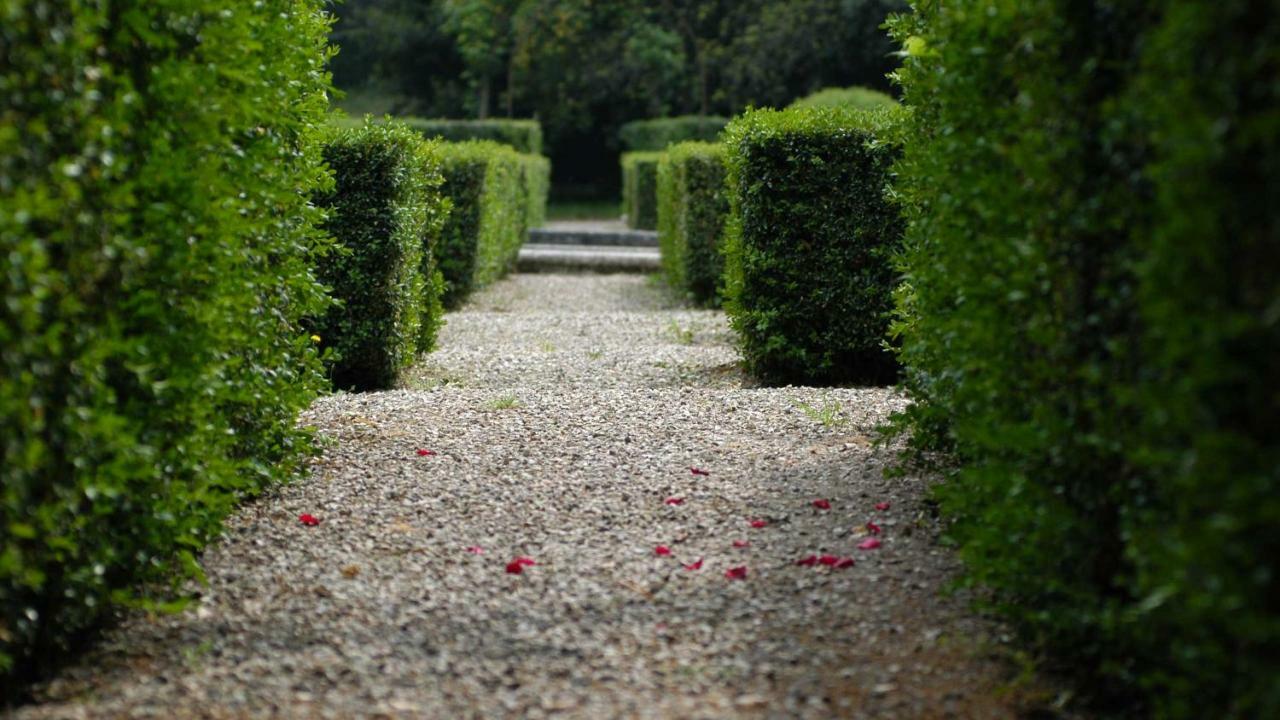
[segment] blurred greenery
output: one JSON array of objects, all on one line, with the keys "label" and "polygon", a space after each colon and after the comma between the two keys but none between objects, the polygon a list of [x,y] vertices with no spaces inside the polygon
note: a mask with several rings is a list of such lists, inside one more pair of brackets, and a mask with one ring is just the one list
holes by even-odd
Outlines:
[{"label": "blurred greenery", "polygon": [[345,92],[348,111],[415,115],[423,117],[535,117],[542,123],[555,170],[557,196],[574,200],[618,195],[618,130],[627,121],[684,114],[733,116],[749,106],[782,106],[822,88],[858,85],[889,91],[887,76],[897,63],[883,24],[889,14],[906,8],[902,0],[611,0],[349,0],[333,7],[338,19],[331,39],[342,49],[332,65],[336,85]]}]

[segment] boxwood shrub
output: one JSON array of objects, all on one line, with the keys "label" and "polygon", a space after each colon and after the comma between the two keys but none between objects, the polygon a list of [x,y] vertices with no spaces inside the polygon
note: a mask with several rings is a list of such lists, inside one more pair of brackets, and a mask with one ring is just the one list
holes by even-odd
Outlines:
[{"label": "boxwood shrub", "polygon": [[531,159],[503,145],[484,140],[460,143],[444,143],[441,150],[445,178],[444,191],[451,201],[452,209],[443,233],[440,266],[446,282],[445,305],[455,308],[472,292],[493,282],[513,269],[528,228],[534,191],[526,187],[526,177],[542,177],[541,163],[535,168]]},{"label": "boxwood shrub", "polygon": [[400,120],[427,138],[439,138],[448,142],[461,142],[471,140],[486,140],[509,146],[522,153],[540,155],[543,151],[543,135],[540,124],[536,120],[502,119],[470,120],[406,118]]},{"label": "boxwood shrub", "polygon": [[914,107],[896,185],[909,215],[898,326],[913,408],[907,418],[921,449],[950,448],[957,466],[939,492],[973,579],[997,590],[996,603],[1026,635],[1119,717],[1280,718],[1280,447],[1274,428],[1280,413],[1280,315],[1276,289],[1280,219],[1280,16],[1256,2],[1027,3],[999,2],[917,3],[918,14],[895,20],[895,32],[909,54],[901,73],[906,103]]},{"label": "boxwood shrub", "polygon": [[845,88],[825,88],[793,102],[791,107],[845,107],[854,109],[871,110],[896,106],[897,102],[894,98],[883,92],[860,86],[854,86]]},{"label": "boxwood shrub", "polygon": [[749,371],[767,383],[872,384],[891,382],[896,378],[897,364],[885,341],[898,274],[892,262],[902,237],[902,220],[885,193],[896,149],[884,139],[897,113],[889,110],[801,109],[750,111],[727,127],[726,142],[731,212],[725,239],[727,308]]},{"label": "boxwood shrub", "polygon": [[662,152],[631,152],[622,154],[621,161],[623,181],[623,209],[628,226],[636,229],[653,230],[657,228],[657,168]]},{"label": "boxwood shrub", "polygon": [[546,221],[548,201],[551,185],[551,161],[543,155],[521,154],[520,158],[522,165],[522,182],[527,205],[525,224],[527,228],[535,228],[543,226]]},{"label": "boxwood shrub", "polygon": [[669,118],[663,118],[635,121],[623,125],[618,134],[624,150],[633,152],[644,151],[661,151],[673,144],[689,141],[713,142],[717,140],[721,132],[729,122],[727,118],[715,116],[681,116]]},{"label": "boxwood shrub", "polygon": [[433,250],[447,211],[440,190],[443,179],[437,143],[425,141],[415,132],[398,123],[380,124],[368,122],[358,128],[332,128],[324,146],[324,158],[335,174],[335,188],[318,199],[329,212],[326,226],[340,248],[322,261],[319,274],[340,303],[315,323],[324,348],[334,350],[330,373],[335,387],[340,389],[371,390],[394,387],[402,370],[412,363],[418,351],[431,349],[441,318],[441,295],[444,283],[435,266]]},{"label": "boxwood shrub", "polygon": [[725,185],[726,173],[724,148],[721,144],[690,142],[673,145],[659,161],[657,181],[659,240],[664,271],[669,284],[702,305],[718,305],[723,284],[724,265],[721,242],[728,210],[728,195]]},{"label": "boxwood shrub", "polygon": [[19,682],[42,670],[84,630],[120,606],[164,607],[178,579],[200,574],[194,557],[217,533],[235,502],[298,470],[311,445],[295,417],[325,386],[323,367],[301,318],[323,312],[330,303],[312,268],[329,244],[310,196],[328,183],[315,135],[327,109],[327,24],[320,0],[264,0],[258,3],[119,0],[115,2],[6,3],[0,30],[0,237],[0,614],[0,697],[15,698]]}]

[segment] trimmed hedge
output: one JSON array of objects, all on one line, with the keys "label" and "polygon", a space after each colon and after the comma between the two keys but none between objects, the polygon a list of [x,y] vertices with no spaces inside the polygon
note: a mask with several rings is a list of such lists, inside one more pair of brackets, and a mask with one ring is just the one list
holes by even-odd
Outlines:
[{"label": "trimmed hedge", "polygon": [[680,116],[671,118],[663,118],[635,121],[623,125],[619,132],[619,137],[625,150],[631,152],[661,151],[674,144],[689,141],[715,142],[729,121],[727,118],[715,116]]},{"label": "trimmed hedge", "polygon": [[513,269],[530,224],[533,204],[531,197],[541,190],[526,188],[526,177],[542,177],[543,165],[500,144],[483,141],[462,142],[441,145],[445,181],[444,190],[451,201],[452,209],[443,233],[440,267],[446,282],[444,301],[447,307],[457,307],[473,292],[493,282]]},{"label": "trimmed hedge", "polygon": [[878,384],[894,381],[898,365],[885,343],[894,289],[900,279],[892,260],[901,243],[902,223],[897,210],[884,196],[896,150],[882,138],[898,113],[806,108],[748,111],[726,129],[731,213],[725,240],[727,309],[749,371],[768,384]]},{"label": "trimmed hedge", "polygon": [[427,138],[439,138],[448,142],[463,142],[471,140],[486,140],[509,146],[522,153],[541,155],[543,151],[543,135],[540,124],[535,120],[495,119],[477,120],[429,119],[406,117],[397,119]]},{"label": "trimmed hedge", "polygon": [[1276,287],[1280,217],[1280,15],[1258,2],[1027,3],[999,2],[918,3],[918,14],[895,20],[895,33],[910,53],[901,72],[907,105],[914,106],[897,185],[909,216],[898,327],[912,407],[905,419],[919,449],[948,448],[957,465],[939,494],[974,581],[998,590],[997,605],[1037,645],[1121,716],[1280,718],[1280,445],[1274,432],[1280,413],[1280,315]]},{"label": "trimmed hedge", "polygon": [[448,210],[439,191],[443,181],[437,143],[423,140],[419,134],[398,123],[378,124],[368,122],[359,128],[332,129],[324,147],[324,157],[337,179],[333,191],[320,197],[318,203],[329,211],[326,227],[340,247],[320,264],[319,275],[341,303],[315,322],[325,349],[334,350],[329,369],[335,388],[361,390],[391,389],[419,351],[430,351],[442,320],[441,295],[444,287],[433,252]]},{"label": "trimmed hedge", "polygon": [[523,171],[522,182],[527,205],[526,218],[526,228],[538,228],[546,224],[547,209],[551,185],[551,162],[548,158],[538,155],[522,154],[520,158]]},{"label": "trimmed hedge", "polygon": [[623,183],[623,209],[628,226],[636,229],[651,230],[657,229],[657,171],[658,163],[662,156],[662,152],[630,152],[622,155],[621,160]]},{"label": "trimmed hedge", "polygon": [[691,142],[673,145],[659,161],[657,180],[659,239],[664,270],[669,285],[684,292],[701,305],[718,305],[723,287],[724,261],[720,247],[729,206],[726,185],[725,148],[720,144]]},{"label": "trimmed hedge", "polygon": [[793,102],[790,107],[844,107],[853,109],[868,110],[894,107],[898,105],[897,101],[888,94],[872,89],[859,86],[853,86],[846,88],[825,88]]},{"label": "trimmed hedge", "polygon": [[312,446],[295,418],[325,386],[321,361],[300,320],[325,311],[329,302],[311,267],[329,245],[309,197],[329,183],[314,135],[327,110],[327,21],[320,0],[267,0],[253,5],[166,0],[118,0],[113,2],[6,3],[0,33],[0,257],[0,603],[0,690],[7,699],[105,614],[121,606],[163,607],[181,579],[201,575],[194,556],[221,531],[222,520],[238,500],[298,471]]}]

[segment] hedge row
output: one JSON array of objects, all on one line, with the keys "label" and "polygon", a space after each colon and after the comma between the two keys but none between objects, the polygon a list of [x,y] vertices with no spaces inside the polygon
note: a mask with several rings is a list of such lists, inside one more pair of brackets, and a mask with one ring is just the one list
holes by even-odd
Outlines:
[{"label": "hedge row", "polygon": [[845,88],[825,88],[808,96],[799,99],[793,102],[791,107],[843,107],[852,109],[869,110],[895,107],[898,103],[894,98],[882,92],[868,88],[857,86]]},{"label": "hedge row", "polygon": [[630,152],[622,154],[621,161],[623,184],[623,211],[628,225],[634,229],[653,230],[657,228],[657,169],[662,152]]},{"label": "hedge row", "polygon": [[463,143],[448,143],[442,146],[441,156],[444,166],[444,190],[452,202],[453,209],[444,228],[440,265],[446,284],[444,299],[446,306],[456,307],[472,292],[492,282],[513,269],[529,228],[545,217],[546,196],[549,186],[550,164],[544,158],[520,154],[505,146],[490,142],[475,141]]},{"label": "hedge row", "polygon": [[200,574],[193,557],[221,530],[221,520],[236,502],[297,471],[310,444],[295,417],[325,386],[322,363],[301,319],[324,312],[330,303],[311,269],[329,245],[310,197],[329,183],[314,135],[327,109],[327,24],[320,0],[265,0],[254,4],[200,3],[171,0],[118,0],[114,2],[7,3],[0,33],[0,257],[0,563],[0,696],[15,698],[20,680],[40,671],[80,633],[115,606],[159,603],[178,579]]},{"label": "hedge row", "polygon": [[1280,217],[1280,17],[1269,4],[1246,1],[1103,3],[989,1],[917,4],[918,13],[895,21],[895,33],[910,53],[900,74],[912,110],[898,184],[909,218],[898,326],[912,407],[907,419],[920,449],[949,448],[959,465],[940,493],[974,580],[999,590],[998,605],[1024,632],[1124,716],[1255,718],[1280,716],[1280,447],[1274,429],[1280,414],[1280,304],[1277,300]]},{"label": "hedge row", "polygon": [[896,149],[883,139],[897,114],[890,110],[803,109],[749,111],[729,125],[725,132],[731,212],[725,237],[727,309],[749,371],[769,384],[877,384],[894,381],[898,366],[885,341],[898,276],[892,256],[900,248],[903,225],[897,208],[888,201],[885,194]]},{"label": "hedge row", "polygon": [[659,161],[657,175],[658,233],[664,272],[668,285],[687,295],[697,303],[706,306],[719,305],[723,284],[724,262],[720,247],[729,206],[726,188],[725,150],[721,144],[690,142],[671,146]]},{"label": "hedge row", "polygon": [[534,155],[541,155],[543,151],[543,136],[540,124],[535,120],[496,119],[476,120],[427,119],[407,117],[398,119],[427,138],[439,138],[448,142],[463,142],[473,140],[486,140],[509,146],[519,152]]},{"label": "hedge row", "polygon": [[326,227],[340,247],[321,262],[318,273],[340,303],[314,323],[323,348],[331,349],[330,374],[336,389],[367,390],[392,388],[417,355],[431,350],[443,318],[441,299],[445,284],[437,265],[440,234],[449,208],[440,191],[443,179],[439,145],[398,123],[378,124],[367,122],[359,128],[331,129],[322,154],[337,179],[334,188],[317,199],[328,212]]},{"label": "hedge row", "polygon": [[717,140],[721,132],[729,122],[727,118],[712,116],[682,116],[670,118],[663,118],[635,121],[623,125],[618,133],[624,150],[632,152],[646,152],[661,151],[676,143],[691,141],[713,142]]}]

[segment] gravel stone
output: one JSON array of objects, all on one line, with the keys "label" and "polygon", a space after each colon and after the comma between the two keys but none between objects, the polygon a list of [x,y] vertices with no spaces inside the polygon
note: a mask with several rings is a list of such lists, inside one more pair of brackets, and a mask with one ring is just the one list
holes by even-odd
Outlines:
[{"label": "gravel stone", "polygon": [[[177,615],[126,614],[85,657],[36,690],[36,702],[14,711],[15,718],[725,718],[1016,718],[1033,692],[1008,686],[1012,675],[1000,656],[1000,628],[968,612],[965,595],[941,595],[958,567],[952,552],[937,544],[939,525],[924,498],[930,478],[884,476],[895,449],[873,446],[874,429],[904,403],[891,389],[750,388],[722,312],[684,309],[644,276],[514,276],[488,289],[447,320],[438,351],[423,360],[400,391],[323,397],[302,418],[326,439],[308,477],[242,507],[201,561],[209,579],[190,610]],[[796,560],[815,553],[855,558],[850,568],[797,567]],[[880,550],[857,550],[872,519],[884,528]],[[520,555],[537,562],[514,575],[505,566]],[[724,577],[736,565],[750,568],[744,581]],[[321,518],[316,528],[298,522],[301,512]],[[655,556],[656,545],[670,546],[672,557]],[[831,510],[815,509],[816,498],[830,499]],[[700,571],[683,569],[703,557]]]}]

